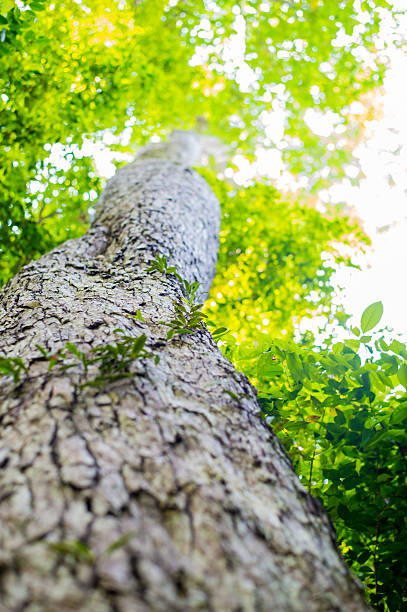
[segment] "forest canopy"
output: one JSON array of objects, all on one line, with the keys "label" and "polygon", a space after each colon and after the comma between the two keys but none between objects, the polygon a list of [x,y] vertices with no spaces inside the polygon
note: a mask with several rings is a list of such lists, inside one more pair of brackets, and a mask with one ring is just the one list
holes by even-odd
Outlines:
[{"label": "forest canopy", "polygon": [[[83,232],[89,202],[100,192],[100,180],[95,172],[93,160],[83,147],[84,140],[102,143],[110,132],[110,149],[132,151],[154,136],[163,137],[175,128],[187,129],[200,126],[226,143],[230,160],[237,152],[251,159],[260,148],[277,150],[296,176],[304,175],[314,191],[343,174],[343,165],[350,155],[362,126],[362,120],[371,114],[371,93],[382,81],[386,63],[385,50],[376,47],[381,17],[397,18],[385,0],[377,2],[325,1],[268,3],[264,2],[194,1],[182,2],[155,0],[132,2],[69,1],[54,3],[39,0],[2,4],[0,17],[1,161],[1,277],[4,282],[21,265],[63,240]],[[306,121],[310,111],[330,117],[334,130],[328,138],[313,133]],[[361,100],[365,115],[356,122],[351,103]],[[281,116],[282,126],[276,135],[269,124]]]},{"label": "forest canopy", "polygon": [[[99,147],[108,153],[117,166],[146,143],[166,138],[173,129],[193,129],[219,143],[207,168],[199,169],[221,200],[223,215],[218,271],[206,309],[212,329],[222,329],[218,344],[258,387],[265,418],[281,437],[305,485],[323,501],[335,523],[343,553],[366,585],[373,604],[382,610],[400,610],[406,597],[402,534],[406,512],[406,347],[397,341],[387,343],[381,334],[371,335],[366,319],[343,340],[330,331],[323,346],[315,346],[312,334],[300,336],[295,325],[304,316],[320,314],[346,327],[347,314],[331,304],[334,291],[332,272],[339,265],[352,265],[351,252],[369,242],[362,229],[334,206],[322,213],[317,192],[344,176],[344,168],[375,109],[375,93],[382,83],[387,64],[386,44],[401,44],[396,31],[397,13],[386,0],[323,0],[270,2],[255,0],[147,0],[75,0],[58,1],[2,2],[0,14],[0,279],[2,285],[25,264],[66,240],[85,233],[105,180],[98,172],[93,152]],[[293,190],[279,193],[270,177],[260,177],[246,187],[233,182],[237,156],[250,162],[263,152],[274,153],[292,179]],[[313,130],[312,118],[327,120],[330,127],[325,137]],[[385,19],[392,34],[385,42],[379,31]],[[215,153],[221,149],[227,162],[220,168]],[[377,305],[370,320],[379,322]]]}]

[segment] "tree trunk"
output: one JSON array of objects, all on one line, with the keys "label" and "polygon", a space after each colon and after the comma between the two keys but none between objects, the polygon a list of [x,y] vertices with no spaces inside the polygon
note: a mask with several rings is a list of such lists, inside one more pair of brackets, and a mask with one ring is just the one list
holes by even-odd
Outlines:
[{"label": "tree trunk", "polygon": [[[32,612],[81,610],[122,612],[206,610],[223,611],[367,611],[360,588],[336,551],[332,526],[320,506],[302,487],[277,439],[261,421],[254,388],[224,358],[205,329],[166,340],[167,327],[159,322],[173,319],[174,301],[183,296],[177,276],[147,270],[156,253],[167,255],[182,277],[202,282],[202,294],[207,293],[214,275],[220,218],[219,204],[204,179],[183,164],[194,157],[180,135],[181,148],[172,144],[176,162],[162,158],[170,155],[165,147],[148,148],[137,161],[119,170],[102,194],[93,226],[81,239],[69,241],[24,268],[2,291],[0,306],[3,354],[22,358],[29,368],[15,383],[10,375],[1,379],[0,511],[1,527],[0,578],[3,610]],[[160,356],[159,364],[147,357],[130,363],[131,376],[97,386],[85,385],[98,375],[100,364],[91,364],[87,372],[80,364],[64,370],[76,357],[59,355],[68,340],[89,356],[93,347],[120,342],[116,327],[135,337],[146,334],[146,350]],[[140,310],[145,322],[130,317]]]}]

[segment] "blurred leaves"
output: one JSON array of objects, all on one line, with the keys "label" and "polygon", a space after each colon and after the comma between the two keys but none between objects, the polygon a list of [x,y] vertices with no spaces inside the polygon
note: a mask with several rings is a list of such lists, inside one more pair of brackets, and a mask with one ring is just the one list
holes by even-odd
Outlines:
[{"label": "blurred leaves", "polygon": [[329,311],[334,288],[331,278],[335,265],[353,265],[350,256],[344,257],[337,247],[360,245],[367,241],[359,227],[338,211],[332,210],[330,216],[324,215],[307,203],[291,197],[284,198],[268,181],[258,181],[254,186],[238,188],[218,179],[208,170],[200,170],[221,202],[223,215],[217,271],[208,302],[208,312],[218,325],[226,326],[236,332],[239,341],[252,337],[260,329],[274,336],[292,335],[295,321],[304,316],[323,312],[324,308]]},{"label": "blurred leaves", "polygon": [[[155,135],[164,136],[173,128],[193,128],[198,120],[228,145],[230,155],[239,152],[251,159],[259,143],[265,148],[278,148],[294,174],[305,174],[315,190],[343,175],[343,166],[360,136],[361,122],[352,116],[351,103],[359,99],[368,110],[367,94],[381,83],[385,67],[384,55],[373,46],[380,26],[380,16],[388,18],[396,14],[384,0],[365,3],[361,12],[352,1],[269,4],[255,0],[249,3],[230,0],[209,4],[196,0],[186,3],[155,0],[139,3],[91,0],[85,4],[69,0],[56,4],[46,0],[33,0],[20,7],[13,2],[2,2],[0,30],[0,283],[8,279],[19,267],[67,238],[78,236],[87,229],[88,192],[99,193],[101,186],[90,155],[80,153],[85,139],[101,143],[107,129],[118,139],[109,150],[132,151]],[[313,133],[306,120],[310,109],[333,117],[339,131],[328,137]],[[268,132],[268,117],[276,111],[284,112],[283,132],[277,143]],[[64,165],[52,154],[56,143],[67,151]],[[44,185],[47,193],[32,194],[32,186],[38,181]],[[119,136],[126,130],[126,137],[121,145]],[[78,180],[78,189],[71,181]]]}]

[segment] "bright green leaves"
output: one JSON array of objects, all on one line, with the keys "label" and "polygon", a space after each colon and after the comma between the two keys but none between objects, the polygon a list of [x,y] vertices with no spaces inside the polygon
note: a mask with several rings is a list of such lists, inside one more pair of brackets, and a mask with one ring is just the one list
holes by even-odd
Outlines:
[{"label": "bright green leaves", "polygon": [[11,375],[15,384],[19,381],[22,372],[27,372],[27,368],[22,359],[21,358],[0,356],[0,374],[5,375]]},{"label": "bright green leaves", "polygon": [[[37,345],[38,350],[49,363],[48,370],[58,365],[61,371],[73,368],[80,365],[87,379],[81,386],[101,387],[119,380],[137,375],[130,370],[130,366],[135,360],[153,358],[157,364],[160,359],[145,349],[146,338],[145,333],[138,337],[129,336],[121,329],[115,329],[114,333],[119,334],[120,340],[116,343],[108,343],[92,348],[89,354],[82,351],[72,342],[67,342],[64,349],[51,354],[43,347]],[[98,367],[98,373],[92,378],[88,380],[88,371],[94,366]],[[74,361],[70,360],[70,355],[76,357]]]},{"label": "bright green leaves", "polygon": [[[77,348],[72,342],[67,342],[66,346],[66,350],[77,358],[81,364],[86,374],[87,373],[89,365],[93,364],[93,360],[89,359],[85,353]],[[70,364],[65,364],[61,366],[63,370],[73,367],[77,364],[75,362]],[[65,358],[65,354],[60,353],[60,358]]]},{"label": "bright green leaves", "polygon": [[[89,386],[99,386],[129,377],[133,377],[135,374],[129,370],[130,364],[135,360],[155,357],[145,349],[146,335],[144,334],[136,338],[128,335],[121,329],[115,329],[115,333],[120,334],[121,341],[114,344],[106,344],[94,348],[90,351],[96,356],[90,362],[98,364],[100,372],[93,380],[84,383]],[[154,360],[158,363],[158,356]]]},{"label": "bright green leaves", "polygon": [[[185,11],[166,2],[124,2],[88,0],[85,11],[81,3],[70,0],[58,4],[37,0],[25,2],[23,11],[11,0],[2,0],[0,12],[0,93],[3,97],[0,112],[0,164],[2,175],[0,210],[5,210],[0,241],[4,249],[0,283],[10,277],[26,260],[37,257],[65,239],[86,231],[86,207],[81,199],[88,189],[86,177],[81,175],[79,189],[69,183],[69,177],[61,183],[44,174],[42,183],[47,183],[49,216],[45,228],[36,227],[36,213],[42,205],[31,193],[32,182],[36,180],[36,168],[47,156],[44,145],[82,145],[84,136],[99,143],[108,129],[117,136],[126,129],[131,140],[128,145],[111,145],[110,149],[131,151],[143,144],[154,134],[164,137],[173,128],[193,128],[197,117],[204,117],[210,129],[233,151],[252,157],[257,146],[274,147],[276,143],[264,142],[269,115],[276,106],[287,109],[287,131],[281,142],[282,154],[295,174],[304,174],[319,187],[326,181],[320,173],[331,167],[331,177],[341,177],[344,162],[360,127],[350,112],[351,103],[373,88],[380,84],[383,70],[372,41],[376,32],[379,0],[366,6],[364,24],[355,40],[350,36],[361,15],[350,2],[344,6],[323,0],[316,5],[288,6],[286,13],[272,3],[265,13],[260,0],[250,3],[253,10],[231,1],[213,4],[192,0]],[[222,46],[227,45],[236,37],[236,19],[244,23],[246,51],[242,60],[259,77],[243,86],[236,79],[240,66],[230,67],[223,57]],[[309,109],[337,114],[342,133],[323,138],[312,132],[304,119]],[[270,274],[282,259],[271,251],[265,258]],[[304,255],[300,278],[316,278],[306,273],[316,263],[312,256],[308,267]],[[339,32],[350,32],[346,44],[332,44]],[[268,272],[258,272],[267,290]],[[297,253],[295,248],[285,266],[293,265]],[[285,235],[288,253],[295,242]],[[285,296],[281,295],[277,310],[282,310]],[[366,116],[370,111],[368,103],[365,107]]]},{"label": "bright green leaves", "polygon": [[[37,344],[36,347],[41,353],[45,359],[49,362],[48,369],[48,371],[51,371],[54,366],[58,364],[59,360],[64,358],[65,355],[64,355],[63,351],[59,350],[53,353],[49,353],[45,348],[40,345]],[[67,343],[70,344],[72,343]]]},{"label": "bright green leaves", "polygon": [[[181,287],[184,294],[179,300],[173,300],[174,314],[174,318],[167,322],[160,321],[161,324],[170,328],[167,334],[167,339],[188,334],[192,334],[196,331],[202,328],[202,324],[208,316],[202,311],[203,303],[195,303],[196,294],[201,284],[197,281],[190,283],[179,275],[175,266],[168,266],[168,256],[157,254],[151,265],[147,268],[147,272],[152,273],[157,271],[163,274],[173,276],[181,283]],[[211,328],[216,327],[212,332],[212,336],[216,343],[221,338],[230,331],[225,327],[219,327],[212,321],[206,321],[207,326]]]},{"label": "bright green leaves", "polygon": [[229,332],[229,329],[225,327],[217,327],[216,323],[213,322],[209,320],[206,320],[205,323],[208,328],[214,327],[215,329],[211,332],[212,336],[216,343],[219,340]]},{"label": "bright green leaves", "polygon": [[[28,159],[22,159],[16,167],[18,157],[13,160],[0,147],[0,158],[2,170],[0,176],[0,285],[11,276],[18,271],[19,267],[38,257],[64,240],[82,235],[87,228],[89,220],[88,209],[91,198],[94,199],[100,189],[100,179],[96,177],[92,161],[89,157],[76,158],[67,148],[63,150],[67,166],[65,170],[60,170],[48,160],[42,160],[31,166]],[[26,183],[35,184],[27,194]],[[41,154],[46,154],[44,149]]]},{"label": "bright green leaves", "polygon": [[257,373],[259,378],[268,377],[272,379],[275,377],[280,376],[285,372],[281,364],[282,363],[277,362],[276,356],[271,352],[261,354],[257,362]]},{"label": "bright green leaves", "polygon": [[[175,316],[170,322],[160,321],[160,323],[171,328],[167,334],[167,339],[171,339],[175,335],[193,334],[197,330],[202,328],[201,324],[207,316],[202,311],[203,304],[199,303],[195,304],[195,296],[200,284],[199,282],[194,282],[190,284],[187,280],[181,278],[186,295],[179,300],[173,300]],[[177,278],[180,278],[177,273]]]},{"label": "bright green leaves", "polygon": [[[186,298],[191,304],[194,302],[196,295],[197,291],[200,287],[200,283],[197,281],[190,283],[185,279],[183,279],[183,282],[186,293]],[[199,304],[199,307],[202,307],[202,304]]]},{"label": "bright green leaves", "polygon": [[333,266],[353,264],[350,259],[344,260],[332,245],[339,243],[348,244],[348,236],[352,234],[362,242],[366,240],[358,228],[344,217],[336,215],[329,219],[313,208],[297,200],[285,201],[272,185],[265,181],[244,189],[237,189],[220,180],[212,173],[201,169],[202,174],[214,190],[222,205],[223,216],[217,272],[207,305],[210,318],[220,326],[228,327],[236,333],[238,342],[257,336],[259,328],[272,337],[283,337],[284,330],[290,338],[294,325],[293,319],[312,316],[313,312],[330,303],[334,288],[331,277]]},{"label": "bright green leaves", "polygon": [[295,353],[291,352],[287,352],[285,355],[285,360],[289,371],[294,382],[297,383],[301,381],[304,377],[304,373],[301,361]]},{"label": "bright green leaves", "polygon": [[400,383],[407,389],[407,363],[402,363],[397,373],[397,376]]},{"label": "bright green leaves", "polygon": [[[48,547],[66,560],[74,564],[82,563],[91,565],[95,563],[97,559],[96,553],[89,547],[87,543],[81,540],[67,540],[63,541],[47,543]],[[130,531],[117,538],[108,546],[104,549],[100,555],[102,557],[106,557],[111,555],[118,550],[126,546],[136,534],[138,532]]]},{"label": "bright green leaves", "polygon": [[48,544],[49,548],[59,554],[60,556],[69,561],[76,564],[78,563],[93,564],[95,560],[95,555],[93,552],[85,542],[77,540],[73,540],[71,541],[62,541]]},{"label": "bright green leaves", "polygon": [[[105,130],[111,129],[116,136],[125,129],[133,136],[133,143],[124,149],[134,152],[134,143],[140,146],[154,133],[166,134],[174,127],[193,127],[196,116],[196,104],[198,100],[208,105],[201,88],[191,89],[198,70],[188,63],[195,50],[181,44],[178,28],[172,26],[175,11],[163,21],[164,5],[148,2],[149,9],[115,1],[89,0],[86,9],[72,0],[59,4],[34,0],[21,10],[12,2],[1,2],[0,45],[0,246],[0,285],[17,272],[20,267],[67,239],[83,234],[87,229],[90,192],[100,193],[100,180],[95,178],[92,162],[80,152],[85,134],[87,140],[102,141]],[[123,150],[123,145],[110,145],[110,150]],[[46,163],[50,149],[54,164]],[[135,10],[143,14],[135,20]]]},{"label": "bright green leaves", "polygon": [[142,314],[140,309],[137,309],[136,313],[134,314],[128,314],[127,316],[130,318],[132,318],[141,322],[145,322],[145,320]]},{"label": "bright green leaves", "polygon": [[378,301],[368,306],[364,311],[361,318],[361,329],[364,333],[374,328],[378,324],[382,317],[383,313],[383,305],[381,301]]},{"label": "bright green leaves", "polygon": [[45,9],[47,0],[33,0],[35,1],[29,3],[30,7],[30,8],[34,13]]},{"label": "bright green leaves", "polygon": [[146,269],[147,273],[157,271],[167,275],[173,274],[178,280],[183,281],[180,275],[178,274],[175,266],[168,266],[168,260],[167,256],[157,253],[154,260],[152,261],[150,266]]},{"label": "bright green leaves", "polygon": [[380,357],[380,363],[382,366],[382,370],[385,372],[386,376],[392,376],[398,373],[398,361],[396,356],[385,352],[381,352]]},{"label": "bright green leaves", "polygon": [[181,298],[181,301],[173,301],[175,316],[170,322],[160,321],[160,323],[169,327],[170,329],[167,334],[167,339],[171,339],[175,335],[193,334],[196,330],[201,328],[201,322],[205,319],[206,315],[200,310],[204,304],[193,305],[187,298]]},{"label": "bright green leaves", "polygon": [[405,401],[398,407],[394,410],[390,417],[390,423],[396,425],[401,423],[406,420],[407,420],[407,401]]},{"label": "bright green leaves", "polygon": [[[155,259],[147,270],[147,272],[153,272],[157,271],[166,275],[172,275],[180,281],[184,296],[177,300],[173,300],[174,314],[174,318],[169,321],[160,321],[161,324],[171,328],[167,334],[167,340],[175,336],[181,336],[187,334],[192,334],[199,329],[202,329],[202,323],[208,316],[201,311],[203,304],[195,303],[196,294],[201,284],[197,281],[190,283],[179,275],[175,266],[168,266],[168,258],[164,255],[156,254]],[[218,338],[226,332],[226,328],[220,328],[215,331]]]}]

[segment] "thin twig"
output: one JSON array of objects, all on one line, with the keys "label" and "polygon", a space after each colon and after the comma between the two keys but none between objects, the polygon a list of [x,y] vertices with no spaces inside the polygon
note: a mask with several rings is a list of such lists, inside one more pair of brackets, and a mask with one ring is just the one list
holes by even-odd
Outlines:
[{"label": "thin twig", "polygon": [[34,221],[34,224],[39,224],[41,223],[45,220],[52,217],[56,216],[58,213],[58,211],[54,211],[54,212],[44,216],[45,217],[43,217],[40,212],[40,216],[38,220]]}]

